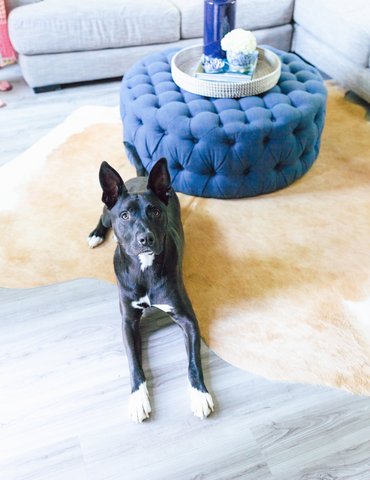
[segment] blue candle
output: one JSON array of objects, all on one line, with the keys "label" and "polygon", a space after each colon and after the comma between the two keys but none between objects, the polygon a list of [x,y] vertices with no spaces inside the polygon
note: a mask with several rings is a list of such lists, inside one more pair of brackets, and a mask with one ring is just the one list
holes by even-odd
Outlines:
[{"label": "blue candle", "polygon": [[204,7],[204,55],[213,58],[226,58],[226,53],[221,48],[221,40],[227,33],[235,28],[235,20],[236,0],[205,0]]}]

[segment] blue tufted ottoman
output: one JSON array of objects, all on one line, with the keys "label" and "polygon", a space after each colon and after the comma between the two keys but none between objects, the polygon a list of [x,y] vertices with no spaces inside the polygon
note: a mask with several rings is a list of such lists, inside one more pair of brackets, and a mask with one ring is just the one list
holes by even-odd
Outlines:
[{"label": "blue tufted ottoman", "polygon": [[238,198],[268,193],[287,186],[303,175],[312,165],[319,153],[321,132],[324,124],[327,91],[317,70],[292,53],[286,53],[269,47],[280,56],[282,63],[282,73],[277,86],[262,95],[235,99],[218,99],[199,96],[180,89],[172,80],[170,62],[177,48],[150,55],[135,65],[126,73],[121,86],[121,114],[124,127],[124,139],[130,161],[135,164],[139,160],[148,172],[154,163],[161,157],[167,158],[175,191],[199,196],[221,198]]}]

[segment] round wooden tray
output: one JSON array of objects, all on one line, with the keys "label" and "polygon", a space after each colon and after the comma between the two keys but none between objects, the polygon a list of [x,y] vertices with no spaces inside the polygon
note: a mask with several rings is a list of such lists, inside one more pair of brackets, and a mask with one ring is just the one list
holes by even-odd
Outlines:
[{"label": "round wooden tray", "polygon": [[256,70],[252,80],[243,83],[229,82],[214,82],[197,78],[195,76],[195,71],[198,67],[203,50],[203,45],[197,45],[182,49],[173,56],[171,64],[171,69],[174,82],[181,88],[190,92],[204,96],[219,98],[238,98],[246,96],[257,95],[270,89],[276,85],[279,79],[281,70],[281,62],[278,56],[270,50],[261,47],[257,47],[259,54]]}]

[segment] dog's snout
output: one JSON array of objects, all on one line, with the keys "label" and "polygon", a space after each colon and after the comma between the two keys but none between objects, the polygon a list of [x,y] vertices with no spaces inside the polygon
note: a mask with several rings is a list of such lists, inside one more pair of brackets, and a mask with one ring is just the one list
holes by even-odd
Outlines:
[{"label": "dog's snout", "polygon": [[153,234],[151,233],[153,232],[147,232],[143,233],[139,233],[137,236],[137,239],[138,243],[142,246],[146,246],[151,247],[154,245],[154,241],[155,239]]}]

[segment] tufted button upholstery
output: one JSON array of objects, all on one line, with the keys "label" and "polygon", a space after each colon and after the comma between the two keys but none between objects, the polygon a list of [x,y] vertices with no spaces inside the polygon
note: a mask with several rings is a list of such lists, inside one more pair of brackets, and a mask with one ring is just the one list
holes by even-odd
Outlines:
[{"label": "tufted button upholstery", "polygon": [[[137,153],[147,172],[160,157],[167,158],[175,190],[192,195],[221,198],[233,198],[251,196],[268,193],[287,186],[300,177],[311,167],[319,152],[321,134],[324,123],[327,93],[319,72],[292,53],[287,53],[268,47],[280,56],[282,63],[282,72],[278,84],[272,89],[262,95],[235,99],[218,99],[199,96],[180,89],[172,80],[170,62],[177,48],[150,55],[135,65],[126,73],[121,86],[121,111],[125,139]],[[129,158],[133,161],[132,152],[128,151]]]}]

